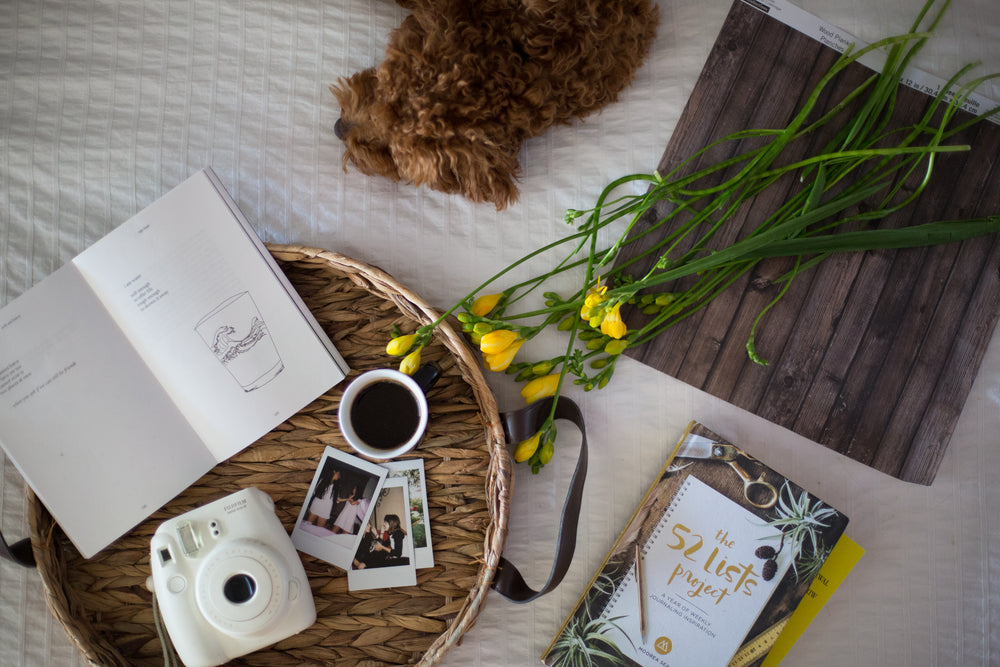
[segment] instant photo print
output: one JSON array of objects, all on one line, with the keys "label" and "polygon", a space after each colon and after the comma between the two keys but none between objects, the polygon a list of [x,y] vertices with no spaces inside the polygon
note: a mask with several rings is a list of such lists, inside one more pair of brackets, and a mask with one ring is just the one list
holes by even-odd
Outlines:
[{"label": "instant photo print", "polygon": [[356,546],[368,521],[387,475],[388,469],[328,446],[320,462],[291,536],[296,549],[346,570],[350,569]]},{"label": "instant photo print", "polygon": [[348,573],[348,587],[351,591],[416,585],[416,569],[413,553],[412,526],[409,517],[409,485],[406,477],[395,477],[386,480],[358,545]]},{"label": "instant photo print", "polygon": [[396,478],[407,478],[409,486],[408,490],[409,496],[410,518],[412,529],[411,533],[414,552],[415,564],[417,569],[433,567],[434,563],[429,516],[427,506],[426,484],[423,458],[388,462],[381,464],[389,470],[389,479]]}]

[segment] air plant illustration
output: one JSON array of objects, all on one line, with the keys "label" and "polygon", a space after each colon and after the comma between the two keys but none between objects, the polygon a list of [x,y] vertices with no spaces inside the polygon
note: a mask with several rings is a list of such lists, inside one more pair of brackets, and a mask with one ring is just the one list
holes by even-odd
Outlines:
[{"label": "air plant illustration", "polygon": [[777,557],[787,544],[791,548],[793,569],[797,579],[814,575],[830,553],[831,548],[823,543],[822,531],[831,525],[830,521],[839,514],[837,510],[824,504],[821,500],[812,497],[805,491],[801,491],[797,497],[787,480],[782,486],[774,512],[775,516],[764,523],[769,526],[778,528],[782,532],[778,548],[768,545],[759,546],[754,554],[765,561],[762,572],[763,579],[767,581],[773,578],[777,570]]},{"label": "air plant illustration", "polygon": [[636,664],[624,654],[609,634],[615,629],[623,636],[628,637],[617,622],[622,616],[601,619],[601,612],[604,606],[603,601],[613,593],[616,586],[616,580],[610,573],[620,569],[609,561],[608,565],[595,580],[594,585],[584,604],[570,620],[553,645],[546,657],[547,664],[560,667],[576,667],[619,666],[626,667]]}]

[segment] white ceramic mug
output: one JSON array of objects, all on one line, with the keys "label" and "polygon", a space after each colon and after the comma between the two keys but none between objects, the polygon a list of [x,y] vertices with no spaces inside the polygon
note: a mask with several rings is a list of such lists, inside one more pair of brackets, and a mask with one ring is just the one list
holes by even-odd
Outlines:
[{"label": "white ceramic mug", "polygon": [[364,456],[375,459],[390,459],[408,452],[420,442],[426,430],[429,411],[425,392],[436,380],[440,371],[437,366],[427,364],[411,377],[394,369],[379,369],[363,373],[350,383],[342,395],[338,415],[341,433],[352,448]]}]

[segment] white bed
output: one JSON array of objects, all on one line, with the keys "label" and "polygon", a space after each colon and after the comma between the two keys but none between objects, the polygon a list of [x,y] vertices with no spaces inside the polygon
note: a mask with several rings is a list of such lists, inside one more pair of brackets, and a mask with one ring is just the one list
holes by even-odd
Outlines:
[{"label": "white bed", "polygon": [[[561,214],[567,207],[587,208],[604,184],[623,174],[654,169],[730,6],[730,0],[662,0],[660,32],[650,58],[621,102],[583,123],[554,130],[524,146],[520,203],[502,212],[452,196],[341,171],[341,147],[332,130],[339,110],[327,87],[338,77],[379,62],[387,35],[405,14],[393,1],[191,0],[153,3],[132,0],[3,0],[0,4],[0,305],[9,302],[104,234],[196,171],[211,164],[266,241],[319,245],[378,265],[436,305],[449,305],[497,269],[565,232]],[[533,665],[567,614],[689,418],[696,418],[754,451],[853,518],[847,533],[868,550],[861,563],[788,656],[793,665],[1000,665],[1000,347],[995,335],[936,480],[929,488],[896,481],[633,362],[624,362],[604,391],[579,395],[590,428],[591,471],[574,565],[557,591],[529,605],[513,605],[493,593],[477,624],[444,662],[449,665]],[[0,565],[0,663],[6,667],[71,666],[84,662],[46,609],[38,574],[3,561]],[[551,552],[559,494],[571,471],[571,441],[542,475],[517,478],[508,554],[516,562],[545,562]],[[1000,70],[1000,15],[994,0],[956,0],[920,66],[944,76],[968,60],[983,60],[987,69]],[[798,0],[806,10],[867,40],[906,31],[922,0]],[[3,533],[10,539],[28,534],[22,480],[11,463],[3,459],[0,501]],[[516,389],[504,376],[492,380],[503,409],[519,405]],[[1000,100],[996,85],[983,91]]]}]

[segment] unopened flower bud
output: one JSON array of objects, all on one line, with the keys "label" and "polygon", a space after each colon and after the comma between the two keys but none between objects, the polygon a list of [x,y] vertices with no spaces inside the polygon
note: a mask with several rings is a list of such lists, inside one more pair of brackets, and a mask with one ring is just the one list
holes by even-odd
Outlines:
[{"label": "unopened flower bud", "polygon": [[404,373],[412,376],[420,366],[421,358],[421,348],[417,348],[403,359],[400,365],[399,370]]},{"label": "unopened flower bud", "polygon": [[609,355],[613,356],[621,354],[628,346],[628,340],[615,339],[608,342],[604,347],[604,352]]},{"label": "unopened flower bud", "polygon": [[550,461],[554,453],[554,445],[552,440],[547,440],[542,446],[539,452],[539,460],[544,465]]},{"label": "unopened flower bud", "polygon": [[655,300],[656,305],[658,305],[662,307],[671,304],[675,299],[675,295],[671,293],[665,293],[657,296]]},{"label": "unopened flower bud", "polygon": [[530,437],[518,443],[515,447],[513,454],[514,460],[519,463],[527,460],[538,450],[541,434],[540,430]]},{"label": "unopened flower bud", "polygon": [[553,367],[553,363],[547,360],[534,364],[531,368],[532,373],[538,376],[544,375],[549,373]]},{"label": "unopened flower bud", "polygon": [[535,379],[527,383],[520,392],[522,397],[530,404],[543,398],[549,397],[554,395],[559,383],[560,374],[556,373],[543,376]]},{"label": "unopened flower bud", "polygon": [[518,339],[518,334],[512,330],[506,329],[501,329],[488,332],[483,335],[480,344],[481,351],[485,354],[494,354],[499,352],[508,347]]},{"label": "unopened flower bud", "polygon": [[496,294],[483,295],[477,298],[470,309],[473,315],[482,317],[490,313],[496,307],[503,295],[502,293]]},{"label": "unopened flower bud", "polygon": [[[517,352],[524,343],[524,339],[517,338],[514,342],[495,353],[487,354],[483,354],[484,361],[489,369],[496,372],[505,371],[509,366]],[[487,337],[498,332],[493,332],[485,335],[481,344],[481,350]]]},{"label": "unopened flower bud", "polygon": [[409,334],[407,335],[399,336],[390,340],[386,347],[386,352],[393,356],[401,356],[410,351],[416,339],[416,334]]}]

